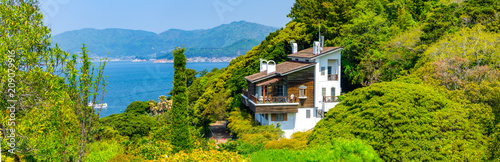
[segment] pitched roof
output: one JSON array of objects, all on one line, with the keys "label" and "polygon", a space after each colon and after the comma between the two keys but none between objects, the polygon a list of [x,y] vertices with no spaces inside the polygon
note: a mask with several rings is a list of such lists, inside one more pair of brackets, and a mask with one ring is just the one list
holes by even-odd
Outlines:
[{"label": "pitched roof", "polygon": [[278,75],[287,75],[287,74],[296,70],[299,70],[314,66],[317,63],[313,62],[312,62],[292,61],[287,61],[276,65],[276,72],[267,75],[267,71],[265,71],[258,73],[245,77],[245,79],[251,81],[249,82],[254,82],[259,80],[262,79]]},{"label": "pitched roof", "polygon": [[312,47],[300,51],[296,53],[288,55],[288,57],[295,57],[306,58],[310,58],[322,55],[327,53],[338,49],[342,49],[342,47],[323,47],[323,50],[318,54],[317,55],[313,54],[313,49]]}]

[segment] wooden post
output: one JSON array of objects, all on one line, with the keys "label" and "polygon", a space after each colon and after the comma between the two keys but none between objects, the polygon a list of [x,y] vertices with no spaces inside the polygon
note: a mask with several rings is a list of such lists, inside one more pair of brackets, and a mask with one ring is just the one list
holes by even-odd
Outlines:
[{"label": "wooden post", "polygon": [[265,103],[266,99],[265,89],[265,85],[262,85],[263,97],[262,95],[263,99],[263,103]]}]

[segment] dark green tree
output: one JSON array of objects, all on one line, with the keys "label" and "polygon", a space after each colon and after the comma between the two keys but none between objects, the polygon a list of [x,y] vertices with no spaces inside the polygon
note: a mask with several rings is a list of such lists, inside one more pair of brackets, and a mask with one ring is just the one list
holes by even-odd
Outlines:
[{"label": "dark green tree", "polygon": [[125,113],[138,114],[145,114],[149,113],[149,102],[145,101],[135,101],[133,102],[126,107]]},{"label": "dark green tree", "polygon": [[187,78],[185,64],[186,66],[186,59],[184,54],[185,48],[176,47],[173,52],[174,58],[174,83],[173,88],[171,92],[173,101],[172,108],[169,112],[171,117],[170,132],[170,141],[173,146],[173,151],[178,152],[182,150],[188,150],[193,148],[194,144],[194,139],[193,135],[194,131],[190,121],[188,109],[188,103],[186,91],[187,91]]},{"label": "dark green tree", "polygon": [[329,111],[324,118],[315,127],[310,137],[310,144],[316,144],[327,143],[334,139],[360,139],[373,147],[384,160],[391,161],[427,161],[442,160],[463,161],[486,160],[489,140],[480,124],[474,121],[476,117],[473,112],[482,110],[479,105],[469,104],[464,104],[463,99],[451,99],[446,96],[446,91],[441,88],[428,86],[418,83],[419,79],[407,78],[389,82],[377,83],[370,86],[358,89],[347,94],[345,100]]}]

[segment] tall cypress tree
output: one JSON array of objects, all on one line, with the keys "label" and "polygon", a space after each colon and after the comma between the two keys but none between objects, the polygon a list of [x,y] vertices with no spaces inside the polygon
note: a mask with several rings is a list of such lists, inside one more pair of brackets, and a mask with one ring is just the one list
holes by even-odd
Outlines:
[{"label": "tall cypress tree", "polygon": [[186,58],[184,54],[185,48],[176,47],[173,52],[174,58],[174,68],[175,72],[174,77],[174,83],[173,88],[171,92],[173,99],[172,110],[171,108],[170,114],[172,121],[170,125],[170,140],[173,147],[173,152],[178,152],[182,150],[187,150],[193,148],[194,144],[193,133],[194,130],[190,124],[189,117],[188,109],[187,105],[188,105],[186,90],[187,90],[187,77],[185,73]]}]

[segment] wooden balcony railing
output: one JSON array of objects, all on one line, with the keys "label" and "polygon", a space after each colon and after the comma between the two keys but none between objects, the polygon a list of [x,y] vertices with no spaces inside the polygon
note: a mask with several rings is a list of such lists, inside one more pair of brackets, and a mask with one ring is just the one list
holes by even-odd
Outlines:
[{"label": "wooden balcony railing", "polygon": [[339,100],[338,96],[323,96],[323,102],[329,103],[334,102],[339,102]]},{"label": "wooden balcony railing", "polygon": [[267,97],[260,97],[258,98],[251,94],[248,94],[248,91],[244,90],[242,90],[242,94],[255,103],[260,104],[280,103],[298,103],[297,98],[298,97],[294,97],[292,100],[290,97],[284,96],[279,96],[273,97],[271,96]]},{"label": "wooden balcony railing", "polygon": [[292,100],[290,97],[284,96],[278,96],[274,97],[265,97],[264,99],[260,100],[258,100],[259,105],[260,104],[273,103],[297,103],[297,97],[294,97]]},{"label": "wooden balcony railing", "polygon": [[248,97],[248,91],[244,89],[243,88],[242,93],[243,95]]},{"label": "wooden balcony railing", "polygon": [[242,92],[242,94],[255,103],[257,102],[257,98],[253,95],[249,95],[247,90],[243,89]]},{"label": "wooden balcony railing", "polygon": [[338,74],[328,74],[328,80],[331,81],[338,81]]},{"label": "wooden balcony railing", "polygon": [[257,103],[257,98],[253,95],[251,95],[247,97],[249,98],[249,99],[255,103]]}]

